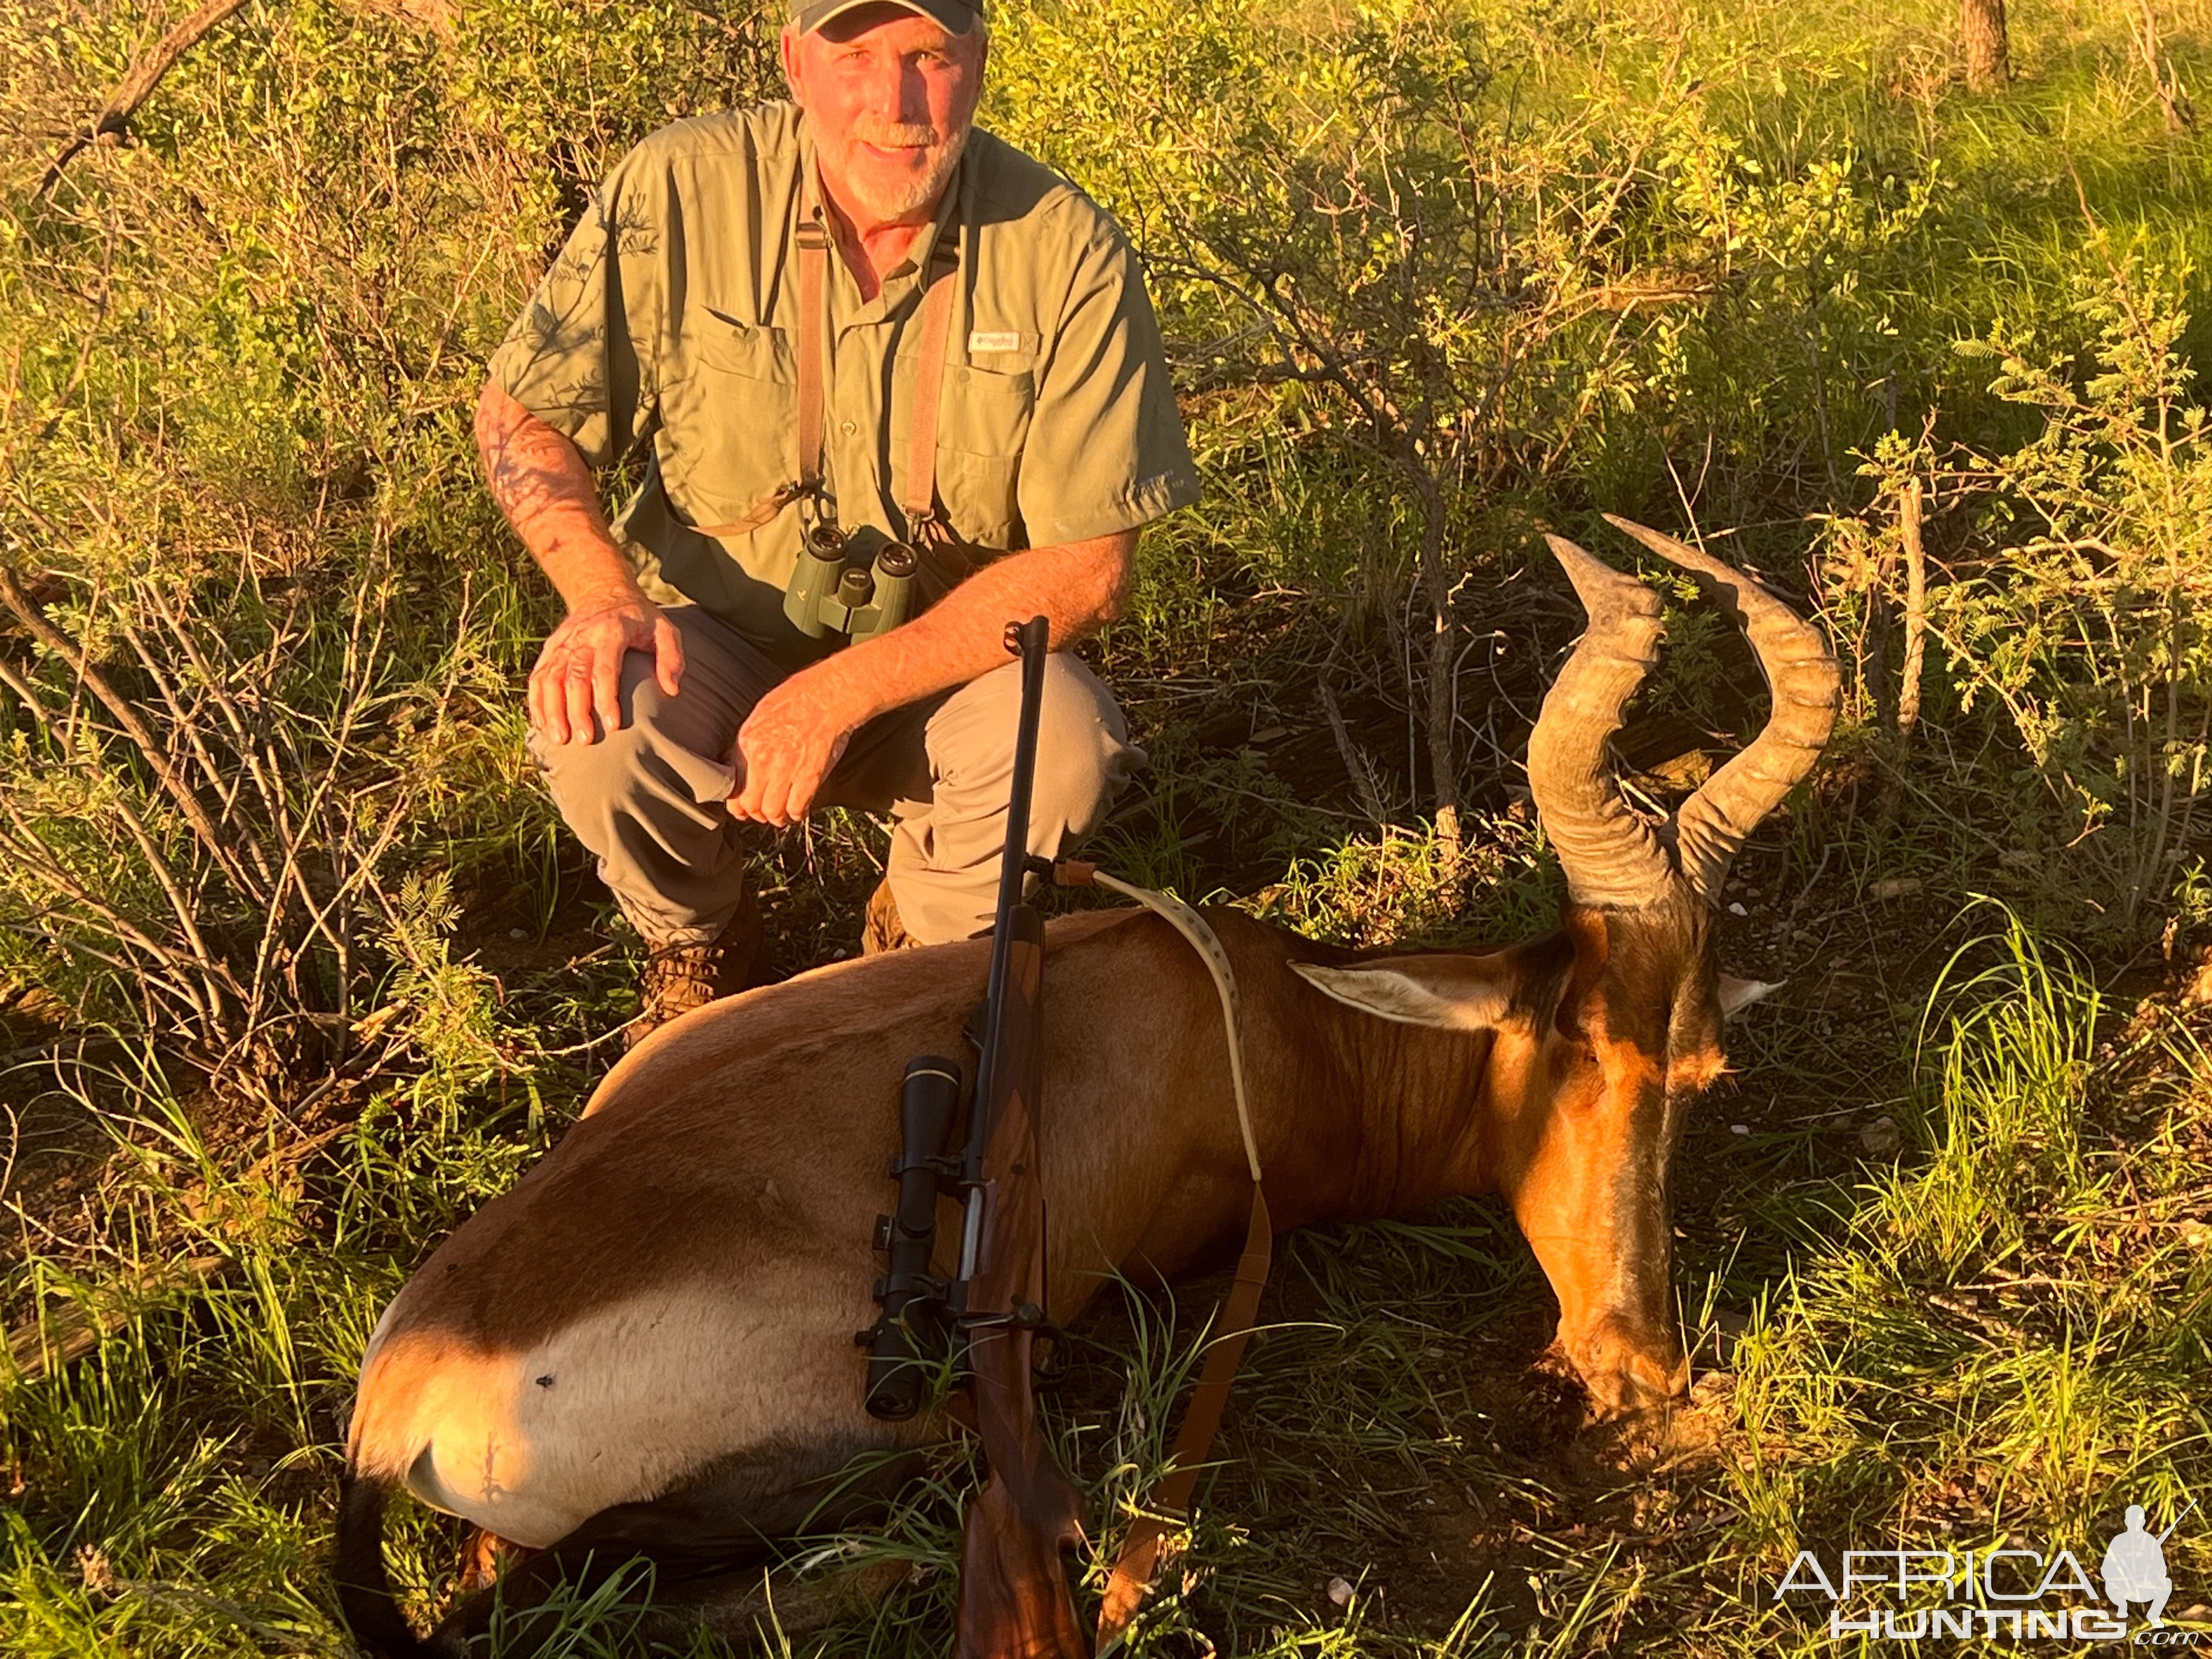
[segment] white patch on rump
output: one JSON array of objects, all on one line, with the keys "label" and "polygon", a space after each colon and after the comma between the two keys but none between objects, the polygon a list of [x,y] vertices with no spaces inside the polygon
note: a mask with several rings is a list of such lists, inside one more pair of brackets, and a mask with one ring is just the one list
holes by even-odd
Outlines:
[{"label": "white patch on rump", "polygon": [[760,1353],[763,1328],[723,1285],[676,1285],[595,1310],[522,1352],[490,1352],[434,1328],[377,1333],[366,1361],[349,1441],[353,1459],[364,1475],[404,1481],[421,1501],[526,1547],[550,1547],[604,1508],[654,1498],[712,1461],[767,1439],[774,1423],[790,1419],[789,1398],[773,1413],[757,1372],[737,1357]]}]

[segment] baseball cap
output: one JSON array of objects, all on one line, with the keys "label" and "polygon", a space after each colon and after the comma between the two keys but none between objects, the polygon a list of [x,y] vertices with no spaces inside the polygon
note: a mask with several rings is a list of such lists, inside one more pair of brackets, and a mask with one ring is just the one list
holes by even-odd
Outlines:
[{"label": "baseball cap", "polygon": [[915,15],[929,17],[953,34],[965,34],[984,11],[984,0],[791,0],[790,15],[792,22],[801,33],[816,31],[840,15],[872,3],[890,3]]}]

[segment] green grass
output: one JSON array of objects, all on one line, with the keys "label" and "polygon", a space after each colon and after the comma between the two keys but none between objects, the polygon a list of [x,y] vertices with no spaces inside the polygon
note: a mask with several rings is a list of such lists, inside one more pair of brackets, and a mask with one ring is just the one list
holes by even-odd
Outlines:
[{"label": "green grass", "polygon": [[[1138,1651],[1174,1652],[1187,1629],[1237,1653],[1586,1653],[1626,1638],[1691,1655],[1814,1650],[1826,1635],[1770,1609],[1766,1596],[1797,1547],[1980,1547],[2003,1539],[2100,1542],[2126,1500],[2178,1507],[2202,1488],[2208,1461],[2201,1376],[2212,1330],[2202,1245],[2212,1167],[2188,1030],[2157,1004],[2120,1028],[2080,969],[2012,925],[1966,947],[1934,998],[1895,1164],[1824,1144],[1819,1188],[1778,1201],[1756,1167],[1727,1167],[1729,1098],[1703,1114],[1685,1152],[1683,1303],[1692,1329],[1737,1316],[1730,1363],[1700,1382],[1692,1450],[1670,1467],[1621,1472],[1571,1443],[1571,1410],[1526,1373],[1546,1338],[1549,1298],[1503,1213],[1474,1200],[1409,1221],[1310,1231],[1287,1246],[1188,1553],[1141,1624]],[[574,1091],[546,1062],[516,1065],[507,1110],[451,1111],[435,1066],[298,1164],[228,1172],[143,1083],[102,1201],[100,1258],[77,1273],[41,1251],[30,1259],[51,1314],[79,1305],[121,1320],[91,1357],[50,1378],[6,1389],[5,1467],[15,1474],[0,1609],[11,1653],[339,1653],[322,1556],[349,1382],[369,1323],[410,1260],[547,1140]],[[1200,1283],[1164,1301],[1136,1294],[1087,1327],[1052,1405],[1065,1455],[1093,1492],[1109,1546],[1142,1473],[1156,1468],[1213,1292]],[[836,1563],[889,1553],[920,1572],[872,1618],[796,1645],[823,1655],[938,1651],[948,1617],[958,1505],[973,1460],[956,1452],[883,1535],[809,1545]],[[424,1613],[454,1565],[453,1528],[402,1507],[391,1546],[401,1583]],[[2170,1552],[2184,1608],[2198,1600],[2212,1555],[2185,1526]],[[574,1609],[574,1654],[612,1651],[605,1596]],[[1723,1240],[1699,1219],[1735,1202],[1754,1218]],[[1809,1021],[1787,1005],[1761,1015],[1784,1045]],[[1793,1106],[1822,1099],[1817,1076],[1779,1079]],[[1324,1595],[1339,1576],[1358,1588],[1344,1610]],[[1382,881],[1339,890],[1394,898]]]},{"label": "green grass", "polygon": [[[2172,994],[2211,939],[2204,832],[2142,866],[2117,819],[2087,833],[2016,721],[1972,691],[2043,614],[2021,545],[2033,530],[2017,495],[1965,488],[2047,430],[1958,346],[2000,323],[2078,354],[2096,343],[2087,310],[2130,257],[2168,271],[2182,353],[2202,354],[2208,307],[2208,139],[2167,131],[2115,5],[2015,4],[2012,88],[1970,96],[1948,78],[1951,0],[999,7],[991,120],[1067,170],[1123,216],[1153,260],[1206,501],[1147,536],[1132,613],[1099,643],[1153,764],[1094,844],[1129,877],[1335,940],[1440,945],[1522,938],[1551,924],[1556,884],[1515,764],[1557,654],[1580,624],[1539,550],[1541,527],[1620,553],[1599,508],[1712,535],[1812,597],[1847,659],[1853,699],[1821,784],[1768,825],[1725,896],[1730,970],[1790,981],[1730,1037],[1739,1072],[1694,1116],[1678,1161],[1678,1289],[1702,1380],[1671,1454],[1576,1439],[1572,1395],[1540,1363],[1553,1310],[1502,1212],[1476,1201],[1287,1242],[1189,1547],[1139,1626],[1136,1650],[1160,1653],[1731,1656],[1828,1650],[1826,1632],[1771,1588],[1799,1547],[2051,1540],[2087,1553],[2129,1500],[2159,1517],[2205,1490],[2212,1140],[2201,1020]],[[0,1106],[12,1248],[0,1287],[11,1328],[98,1332],[81,1358],[35,1378],[0,1377],[0,1653],[56,1659],[344,1651],[328,1586],[331,1488],[363,1342],[382,1305],[436,1242],[546,1150],[572,1120],[628,1010],[636,949],[538,789],[522,750],[520,688],[550,602],[476,483],[466,423],[485,356],[580,204],[580,191],[650,126],[773,86],[757,9],[504,0],[461,7],[450,46],[374,9],[253,4],[202,43],[134,123],[135,142],[84,155],[50,200],[35,185],[61,136],[94,108],[169,15],[132,0],[20,0],[0,7],[0,555],[211,801],[239,801],[223,851],[290,849],[321,897],[234,878],[76,666],[0,617],[0,824],[76,891],[0,856]],[[1507,207],[1603,218],[1599,274],[1698,291],[1564,334],[1454,479],[1446,533],[1468,775],[1465,851],[1455,861],[1431,825],[1417,672],[1432,624],[1412,578],[1418,514],[1343,412],[1236,333],[1243,315],[1177,264],[1176,210],[1231,205],[1290,156],[1340,155],[1340,126],[1467,88],[1488,162],[1516,182]],[[1049,1398],[1068,1463],[1093,1494],[1103,1550],[1156,1467],[1218,1285],[1135,1291],[1099,1316]],[[889,1559],[911,1576],[874,1613],[769,1650],[875,1656],[944,1650],[960,1504],[975,1474],[949,1451],[891,1523],[870,1537],[808,1540],[810,1578]],[[1930,519],[1938,584],[1980,582],[1993,620],[1956,658],[1931,655],[1927,714],[1909,752],[1883,727],[1896,668],[1895,456],[1860,470],[1893,427],[1960,486]],[[846,813],[754,854],[777,967],[793,971],[851,948],[883,833]],[[1741,737],[1762,707],[1738,643],[1674,589],[1669,670],[1634,734],[1683,724],[1715,750]],[[2160,664],[2107,696],[2112,655],[2090,649],[2034,693],[2079,714],[2074,758],[2111,763],[2136,709],[2170,690],[2193,720],[2208,703],[2204,664]],[[2098,522],[2131,547],[2189,542],[2200,459],[2165,450],[2125,508]],[[190,914],[270,1022],[182,1019],[178,913]],[[405,1600],[427,1620],[450,1585],[455,1530],[400,1505],[390,1553]],[[563,1611],[568,1654],[611,1653],[649,1586],[620,1584]],[[2172,68],[2186,88],[2212,84],[2206,0],[2158,0]],[[2212,1599],[2202,1515],[2170,1544],[2175,1612]],[[1297,242],[1334,319],[1359,313],[1358,261]],[[1437,337],[1463,354],[1527,298],[1486,295]],[[1148,88],[1226,124],[1160,132]]]}]

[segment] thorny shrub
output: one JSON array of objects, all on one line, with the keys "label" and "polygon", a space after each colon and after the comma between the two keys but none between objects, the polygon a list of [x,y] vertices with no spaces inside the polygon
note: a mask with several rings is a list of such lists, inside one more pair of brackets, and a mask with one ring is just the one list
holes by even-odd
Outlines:
[{"label": "thorny shrub", "polygon": [[[2035,325],[2003,320],[1958,349],[1970,362],[1995,366],[1992,392],[2037,416],[2035,435],[2007,450],[1885,440],[1862,470],[1879,485],[1876,513],[1832,525],[1826,561],[1831,609],[1873,676],[1889,672],[1888,651],[1871,643],[1883,610],[1905,606],[1905,574],[1894,517],[1910,481],[1922,478],[1942,510],[1929,532],[1948,544],[1928,554],[1927,626],[1948,677],[1929,688],[1962,730],[1992,712],[2008,730],[2021,759],[1996,788],[2011,821],[2009,857],[2023,867],[2042,868],[2089,900],[2089,912],[2068,918],[2081,933],[2127,941],[2147,911],[2182,925],[2206,921],[2202,823],[2212,720],[2212,449],[2206,410],[2191,397],[2195,370],[2179,344],[2191,320],[2183,302],[2186,275],[2130,257],[2077,277],[2071,309],[2094,337],[2083,351],[2049,349]],[[1868,684],[1869,701],[1882,704],[1886,684]]]}]

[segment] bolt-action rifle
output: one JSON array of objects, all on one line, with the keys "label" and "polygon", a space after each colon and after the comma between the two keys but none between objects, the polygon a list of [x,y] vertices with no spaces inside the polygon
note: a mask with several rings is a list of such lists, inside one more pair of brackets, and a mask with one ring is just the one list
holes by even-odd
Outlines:
[{"label": "bolt-action rifle", "polygon": [[[1046,1232],[1037,1122],[1042,1054],[1043,921],[1024,898],[1029,876],[1050,877],[1051,866],[1029,855],[1029,823],[1048,636],[1047,618],[1008,626],[1006,644],[1022,663],[1020,712],[986,1000],[969,1028],[978,1049],[966,1147],[956,1160],[942,1152],[954,1118],[958,1067],[939,1056],[920,1056],[909,1065],[902,1099],[903,1146],[890,1171],[901,1185],[896,1212],[878,1220],[876,1243],[887,1253],[889,1271],[875,1289],[884,1315],[858,1339],[871,1352],[866,1404],[872,1413],[891,1420],[912,1417],[924,1401],[927,1355],[957,1333],[952,1357],[988,1464],[988,1481],[965,1517],[956,1659],[1087,1659],[1091,1648],[1078,1620],[1062,1559],[1080,1540],[1081,1497],[1048,1449],[1033,1398],[1032,1348],[1046,1319]],[[937,1193],[948,1187],[965,1200],[957,1276],[949,1283],[929,1277]]]},{"label": "bolt-action rifle", "polygon": [[968,1511],[963,1534],[956,1659],[1079,1659],[1091,1652],[1069,1589],[1062,1558],[1080,1541],[1081,1497],[1048,1449],[1033,1395],[1032,1347],[1046,1320],[1046,1233],[1037,1119],[1042,1061],[1043,921],[1024,899],[1030,874],[1049,876],[1049,865],[1033,870],[1027,842],[1048,633],[1043,617],[1008,630],[1007,645],[1022,657],[1022,697],[982,1034],[963,1172],[967,1199],[953,1311],[965,1343],[963,1375],[988,1465],[988,1482]]}]

